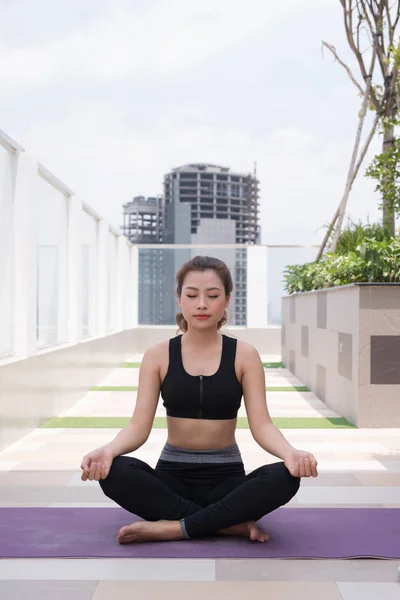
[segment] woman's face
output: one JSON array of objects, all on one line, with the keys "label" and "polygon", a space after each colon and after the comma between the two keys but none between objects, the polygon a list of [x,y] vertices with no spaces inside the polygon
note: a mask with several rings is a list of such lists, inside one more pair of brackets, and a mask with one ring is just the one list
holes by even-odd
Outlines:
[{"label": "woman's face", "polygon": [[[183,283],[181,296],[178,299],[178,303],[189,327],[204,328],[216,327],[221,318],[223,317],[225,308],[228,307],[230,296],[226,297],[223,284],[217,273],[213,269],[208,269],[202,272],[194,271],[189,272],[186,276]],[[209,315],[205,319],[196,318],[196,315]]]}]

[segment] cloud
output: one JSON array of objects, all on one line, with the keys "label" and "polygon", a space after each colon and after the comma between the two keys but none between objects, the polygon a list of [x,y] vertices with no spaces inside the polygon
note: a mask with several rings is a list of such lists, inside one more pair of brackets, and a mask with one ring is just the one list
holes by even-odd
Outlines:
[{"label": "cloud", "polygon": [[[1,100],[2,127],[114,226],[122,224],[122,205],[136,195],[161,194],[163,174],[184,163],[202,161],[224,165],[241,172],[251,172],[256,160],[261,187],[262,242],[275,243],[318,243],[342,195],[355,132],[359,99],[337,64],[324,63],[320,57],[320,27],[327,27],[327,40],[337,43],[336,32],[343,26],[337,0],[288,0],[279,3],[257,0],[233,0],[204,1],[198,4],[182,0],[93,1],[60,3],[39,0],[35,3],[14,1],[9,12],[0,13],[0,33],[9,26],[9,35],[0,37],[0,81],[5,91]],[[356,218],[379,217],[373,183],[360,175],[349,200],[349,212]],[[21,35],[20,22],[26,28]]]},{"label": "cloud", "polygon": [[[204,0],[199,5],[183,0],[157,1],[142,3],[135,3],[116,0],[108,4],[100,4],[100,10],[81,27],[78,17],[74,27],[57,38],[51,36],[46,42],[46,32],[52,27],[55,16],[51,13],[46,20],[35,2],[36,12],[32,16],[31,27],[42,29],[44,33],[42,41],[37,40],[35,45],[14,47],[10,44],[0,43],[0,83],[12,86],[40,85],[65,78],[73,80],[77,79],[110,80],[138,75],[164,77],[194,67],[207,61],[228,48],[259,36],[271,35],[274,22],[286,15],[294,16],[299,10],[299,3],[294,0],[276,4],[272,11],[270,4],[262,0],[248,0],[245,11],[242,0]],[[322,6],[315,0],[303,0],[301,13]],[[2,15],[7,21],[7,10]]]},{"label": "cloud", "polygon": [[[50,127],[36,127],[29,132],[29,146],[35,147],[41,161],[87,202],[116,227],[122,224],[122,205],[136,195],[153,195],[162,193],[162,176],[172,168],[190,162],[209,162],[224,165],[241,172],[252,172],[255,160],[258,164],[258,176],[261,182],[261,221],[264,243],[319,243],[324,234],[323,226],[329,221],[339,202],[343,192],[353,139],[348,136],[340,142],[327,140],[306,130],[290,127],[275,130],[265,138],[259,138],[246,129],[213,126],[182,119],[162,118],[144,130],[127,129],[122,116],[99,105],[74,113]],[[371,216],[378,218],[377,201],[372,182],[364,180],[356,184],[349,203],[349,211],[355,218]]]}]

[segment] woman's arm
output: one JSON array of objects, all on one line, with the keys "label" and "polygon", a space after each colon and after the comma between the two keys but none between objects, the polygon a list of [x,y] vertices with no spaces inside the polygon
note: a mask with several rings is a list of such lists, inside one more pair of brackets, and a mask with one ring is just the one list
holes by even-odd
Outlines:
[{"label": "woman's arm", "polygon": [[244,344],[243,349],[243,357],[242,384],[250,429],[254,439],[262,448],[271,454],[283,460],[291,475],[298,477],[318,477],[317,462],[314,456],[308,452],[298,450],[289,444],[289,443],[279,430],[272,422],[267,406],[266,398],[264,369],[259,354],[255,348],[249,344]]},{"label": "woman's arm", "polygon": [[271,454],[283,460],[287,454],[295,450],[289,443],[272,421],[267,407],[265,385],[265,377],[264,370],[260,356],[257,350],[249,344],[242,343],[242,383],[245,405],[250,428],[253,437],[258,444],[265,450]]},{"label": "woman's arm", "polygon": [[112,442],[107,445],[112,451],[114,457],[135,451],[145,443],[150,434],[155,415],[160,392],[159,360],[160,356],[160,345],[156,345],[146,351],[143,357],[139,373],[139,379],[136,404],[130,423],[119,432]]}]

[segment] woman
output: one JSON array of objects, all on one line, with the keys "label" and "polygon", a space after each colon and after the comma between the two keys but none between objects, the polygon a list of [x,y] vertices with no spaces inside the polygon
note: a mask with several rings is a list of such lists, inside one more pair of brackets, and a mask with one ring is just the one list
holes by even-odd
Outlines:
[{"label": "woman", "polygon": [[[246,342],[221,334],[219,330],[227,321],[226,312],[233,287],[230,272],[224,262],[212,257],[198,256],[183,265],[176,276],[178,302],[182,312],[175,316],[182,334],[154,346],[145,352],[140,369],[136,406],[130,423],[120,431],[112,442],[86,455],[82,462],[82,480],[97,480],[105,494],[126,510],[145,519],[120,528],[117,540],[121,543],[197,538],[218,533],[243,536],[261,542],[268,541],[268,535],[257,527],[256,521],[289,501],[298,491],[301,477],[317,476],[317,462],[313,455],[292,447],[272,423],[266,404],[264,369],[257,350]],[[251,435],[263,449],[282,460],[257,469],[246,476],[240,452],[235,440],[236,418],[243,394]],[[122,455],[133,452],[147,441],[152,427],[160,392],[167,412],[168,438],[155,469],[138,459]]]}]

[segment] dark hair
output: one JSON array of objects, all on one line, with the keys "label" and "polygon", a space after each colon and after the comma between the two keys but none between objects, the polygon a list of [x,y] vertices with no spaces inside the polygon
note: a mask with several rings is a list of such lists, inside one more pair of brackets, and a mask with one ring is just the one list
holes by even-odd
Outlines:
[{"label": "dark hair", "polygon": [[[224,287],[226,298],[231,294],[233,287],[232,277],[229,269],[225,263],[217,258],[213,257],[199,255],[183,264],[176,275],[176,282],[177,286],[176,291],[178,297],[181,296],[183,284],[186,276],[189,272],[196,271],[202,272],[208,269],[214,270],[221,280]],[[188,324],[181,311],[176,316],[176,322],[180,330],[185,333],[188,329]],[[218,323],[218,330],[229,320],[225,311],[224,315]]]}]

